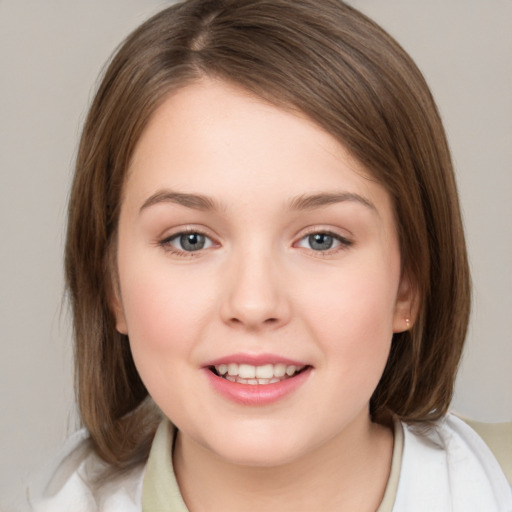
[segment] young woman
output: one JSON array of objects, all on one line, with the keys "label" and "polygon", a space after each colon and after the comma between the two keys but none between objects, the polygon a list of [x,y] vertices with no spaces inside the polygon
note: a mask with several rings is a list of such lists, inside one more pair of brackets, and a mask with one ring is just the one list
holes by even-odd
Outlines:
[{"label": "young woman", "polygon": [[457,193],[445,136],[433,99],[418,69],[401,48],[373,22],[337,0],[190,0],[164,10],[135,31],[120,49],[107,70],[91,108],[82,137],[70,201],[66,257],[67,280],[74,313],[77,397],[84,429],[68,442],[48,480],[30,490],[34,511],[215,511],[219,510],[496,511],[512,509],[511,491],[497,462],[482,440],[468,426],[447,412],[468,322],[470,282]]}]

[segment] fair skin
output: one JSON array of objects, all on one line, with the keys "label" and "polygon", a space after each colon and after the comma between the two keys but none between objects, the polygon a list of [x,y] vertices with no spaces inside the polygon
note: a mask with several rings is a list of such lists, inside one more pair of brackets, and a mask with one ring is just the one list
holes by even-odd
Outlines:
[{"label": "fair skin", "polygon": [[[393,442],[391,430],[371,422],[368,403],[383,371],[394,332],[405,330],[413,299],[409,284],[402,276],[398,239],[389,195],[334,138],[303,116],[272,106],[234,86],[206,79],[176,91],[159,107],[137,145],[124,186],[118,233],[119,293],[114,305],[118,331],[127,334],[137,368],[152,398],[179,429],[173,460],[180,487],[190,512],[218,510],[254,511],[377,510],[388,479]],[[246,371],[270,371],[273,378],[249,383],[241,372],[228,381],[222,364],[247,364]],[[291,373],[290,377],[277,376],[280,365]]]}]

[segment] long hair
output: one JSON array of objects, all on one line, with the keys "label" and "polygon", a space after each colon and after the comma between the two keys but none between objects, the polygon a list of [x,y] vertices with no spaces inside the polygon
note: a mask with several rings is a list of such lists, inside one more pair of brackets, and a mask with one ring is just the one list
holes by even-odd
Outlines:
[{"label": "long hair", "polygon": [[74,317],[76,391],[80,414],[99,456],[116,467],[128,467],[145,459],[160,416],[136,370],[126,337],[117,332],[110,304],[116,284],[116,233],[124,180],[133,150],[149,118],[171,92],[208,75],[235,84],[279,107],[302,112],[342,143],[368,170],[372,177],[386,188],[392,198],[404,271],[417,289],[419,314],[412,330],[394,335],[389,360],[371,400],[370,411],[375,422],[391,412],[408,423],[435,420],[447,411],[467,328],[470,302],[470,278],[455,181],[448,146],[437,108],[420,71],[399,45],[371,20],[338,0],[191,0],[166,8],[133,32],[115,54],[103,77],[83,128],[70,200],[66,252],[66,279]]}]

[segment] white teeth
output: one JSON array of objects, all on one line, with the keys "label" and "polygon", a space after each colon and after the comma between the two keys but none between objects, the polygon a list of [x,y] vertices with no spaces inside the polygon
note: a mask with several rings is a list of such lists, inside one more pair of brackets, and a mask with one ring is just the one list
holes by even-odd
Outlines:
[{"label": "white teeth", "polygon": [[256,367],[251,365],[245,364],[240,364],[238,370],[238,375],[240,378],[247,379],[254,379],[256,375]]},{"label": "white teeth", "polygon": [[286,373],[288,376],[292,376],[296,371],[297,370],[296,366],[292,365],[286,368]]},{"label": "white teeth", "polygon": [[274,376],[280,378],[278,377],[283,377],[286,373],[286,365],[282,364],[277,364],[275,365],[274,366]]},{"label": "white teeth", "polygon": [[274,373],[274,369],[272,364],[267,364],[269,365],[260,366],[256,367],[255,371],[257,379],[258,378],[265,379],[269,379],[273,377]]},{"label": "white teeth", "polygon": [[215,366],[217,373],[232,382],[236,382],[246,384],[270,384],[278,382],[293,375],[304,368],[304,366],[297,367],[296,365],[287,365],[280,363],[274,365],[270,364],[256,366],[245,364],[230,363],[228,364],[222,364]]}]

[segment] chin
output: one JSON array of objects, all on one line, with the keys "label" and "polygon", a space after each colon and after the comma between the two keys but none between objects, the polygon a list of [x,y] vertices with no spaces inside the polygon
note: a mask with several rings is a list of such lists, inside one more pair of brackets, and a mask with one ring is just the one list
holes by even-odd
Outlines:
[{"label": "chin", "polygon": [[221,457],[227,462],[239,466],[269,468],[282,466],[292,462],[298,458],[297,451],[292,449],[288,450],[278,449],[275,446],[271,447],[252,446],[248,447],[244,446],[239,446],[234,449],[227,450],[223,450],[223,453],[217,453]]},{"label": "chin", "polygon": [[237,433],[230,430],[221,437],[206,443],[208,449],[227,462],[235,465],[251,467],[275,467],[285,465],[299,458],[303,452],[307,451],[307,440],[299,440],[296,435],[290,438],[289,429],[286,434],[280,429],[254,429],[238,429]]}]

